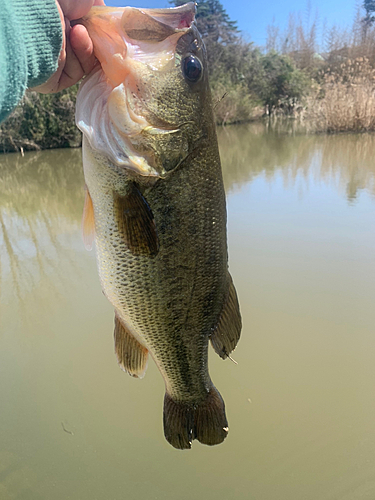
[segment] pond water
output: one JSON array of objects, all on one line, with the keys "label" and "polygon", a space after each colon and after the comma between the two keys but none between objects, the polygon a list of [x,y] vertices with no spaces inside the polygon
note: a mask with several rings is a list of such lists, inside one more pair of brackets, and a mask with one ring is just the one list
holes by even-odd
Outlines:
[{"label": "pond water", "polygon": [[80,233],[83,192],[80,149],[0,156],[0,500],[88,500],[157,499],[356,500],[375,496],[375,135],[306,136],[274,132],[259,124],[218,130],[228,199],[228,228],[230,267],[240,300],[244,326],[241,341],[233,356],[239,365],[221,359],[210,350],[210,372],[226,403],[230,432],[224,444],[210,448],[195,441],[191,451],[176,451],[164,439],[162,428],[163,381],[152,361],[143,380],[132,379],[118,368],[113,352],[113,309],[102,294],[98,280],[94,252],[85,252]]}]

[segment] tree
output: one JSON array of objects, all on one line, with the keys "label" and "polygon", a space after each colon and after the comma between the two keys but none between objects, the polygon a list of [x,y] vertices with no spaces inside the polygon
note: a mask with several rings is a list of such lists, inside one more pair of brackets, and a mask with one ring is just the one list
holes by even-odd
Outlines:
[{"label": "tree", "polygon": [[75,103],[78,85],[75,85],[56,94],[39,94],[35,92],[28,92],[22,101],[8,118],[0,126],[0,152],[70,147],[78,147],[81,142],[81,134],[75,125],[74,115],[75,111]]},{"label": "tree", "polygon": [[367,37],[367,33],[369,28],[371,27],[375,20],[374,11],[375,13],[375,0],[364,0],[363,4],[364,10],[365,8],[366,13],[365,17],[362,19],[363,29],[363,40],[365,41]]},{"label": "tree", "polygon": [[373,14],[374,14],[375,10],[375,0],[364,0],[363,5],[364,8],[366,12],[366,15],[364,19],[364,22],[366,22],[370,25],[374,22],[375,18]]},{"label": "tree", "polygon": [[[197,5],[196,20],[198,28],[203,38],[211,41],[225,44],[233,41],[238,35],[237,23],[231,20],[219,0],[201,0]],[[170,4],[177,6],[185,4],[186,0],[170,0]]]},{"label": "tree", "polygon": [[292,112],[295,105],[304,95],[308,88],[308,79],[303,71],[299,70],[288,56],[279,54],[275,52],[271,52],[261,56],[260,61],[262,69],[262,74],[258,81],[254,83],[254,91],[263,101],[268,114],[271,115],[275,108],[284,108],[288,113]]}]

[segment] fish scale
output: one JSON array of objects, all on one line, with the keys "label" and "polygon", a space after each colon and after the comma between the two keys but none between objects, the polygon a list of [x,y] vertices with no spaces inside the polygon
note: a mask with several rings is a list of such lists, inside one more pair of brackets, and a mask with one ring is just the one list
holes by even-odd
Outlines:
[{"label": "fish scale", "polygon": [[[206,387],[194,379],[194,373],[199,373],[207,383],[208,373],[201,373],[201,365],[207,370],[207,354],[202,364],[199,353],[194,352],[189,361],[189,373],[179,367],[171,357],[168,349],[162,349],[170,344],[169,340],[184,336],[189,346],[189,329],[193,338],[203,332],[200,350],[207,353],[208,333],[217,320],[226,286],[227,263],[225,233],[226,229],[225,207],[222,202],[212,206],[211,198],[224,201],[220,169],[213,173],[211,183],[198,156],[196,164],[176,171],[168,180],[158,180],[153,188],[147,188],[147,199],[155,218],[161,250],[154,259],[135,257],[127,247],[117,228],[116,215],[113,204],[113,193],[120,185],[122,192],[126,192],[126,184],[134,179],[126,179],[126,172],[117,172],[113,165],[109,170],[104,157],[96,161],[97,169],[92,168],[94,162],[89,158],[83,163],[91,167],[85,173],[86,182],[93,201],[95,213],[97,250],[101,283],[104,291],[129,329],[137,335],[137,339],[152,352],[154,360],[167,376],[174,395],[197,398],[195,386],[201,386],[199,399],[205,399]],[[207,296],[213,292],[223,297],[210,299],[217,306],[206,311]],[[169,213],[169,223],[163,227],[158,221],[164,217],[166,205]],[[187,238],[189,224],[196,228],[194,241]],[[189,190],[183,196],[183,186],[190,182]],[[182,378],[190,382],[190,386],[183,387]],[[85,154],[89,155],[90,148],[85,144]],[[192,190],[196,193],[194,200],[190,194]],[[103,191],[109,194],[103,198]],[[170,381],[175,381],[175,389]],[[217,223],[212,226],[214,218]]]},{"label": "fish scale", "polygon": [[[115,61],[102,66],[109,68],[111,78],[105,87],[105,73],[94,72],[82,86],[77,98],[77,122],[83,133],[83,165],[89,203],[84,207],[92,207],[99,274],[102,288],[115,310],[115,349],[120,366],[134,376],[143,376],[147,365],[147,354],[151,355],[164,379],[166,388],[163,417],[165,438],[176,448],[190,448],[193,438],[210,445],[222,442],[228,431],[223,400],[211,381],[208,370],[208,345],[210,338],[215,349],[222,358],[226,358],[237,344],[242,326],[236,293],[228,269],[225,197],[210,94],[206,71],[195,85],[182,74],[181,58],[194,54],[194,61],[200,56],[204,68],[206,62],[203,44],[193,23],[180,30],[170,27],[180,25],[178,18],[190,19],[194,4],[180,8],[160,10],[152,18],[152,10],[123,9],[122,18],[117,9],[95,8],[93,14],[83,21],[94,41],[94,45],[100,43],[100,37],[95,37],[96,22],[100,24],[100,29],[117,30],[127,44],[131,43],[124,27],[138,26],[132,33],[153,40],[153,61],[158,44],[163,43],[164,51],[169,37],[173,40],[175,56],[173,68],[168,55],[165,69],[161,66],[156,70],[145,62],[145,54],[140,62],[127,64],[135,70],[131,77],[135,91],[130,93],[123,87],[124,96],[119,99],[116,114],[108,112],[112,81],[116,80]],[[137,118],[134,113],[123,110],[127,117],[126,127],[118,128],[116,122],[124,105],[141,115],[132,135],[130,117]],[[95,102],[95,114],[90,116],[90,102]],[[161,26],[160,18],[169,20],[170,26]],[[140,134],[139,123],[149,123]],[[140,28],[147,15],[147,30]]]}]

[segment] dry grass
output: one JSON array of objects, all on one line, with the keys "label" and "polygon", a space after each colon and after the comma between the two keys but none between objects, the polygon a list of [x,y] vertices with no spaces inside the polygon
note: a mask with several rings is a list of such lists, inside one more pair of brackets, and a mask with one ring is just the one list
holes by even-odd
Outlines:
[{"label": "dry grass", "polygon": [[371,66],[367,58],[360,57],[354,60],[349,60],[341,64],[338,72],[336,67],[334,73],[329,71],[323,76],[322,83],[318,85],[313,93],[307,100],[304,118],[313,130],[319,132],[354,132],[375,131],[375,70]]},{"label": "dry grass", "polygon": [[242,84],[224,84],[221,82],[215,82],[212,89],[212,98],[214,109],[216,123],[224,125],[226,124],[244,122],[255,118],[259,116],[259,107],[257,107],[257,102],[249,92],[247,88]]}]

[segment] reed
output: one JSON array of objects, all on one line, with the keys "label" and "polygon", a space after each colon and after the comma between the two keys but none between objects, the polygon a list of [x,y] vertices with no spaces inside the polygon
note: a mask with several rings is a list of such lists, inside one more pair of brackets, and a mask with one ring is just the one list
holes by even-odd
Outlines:
[{"label": "reed", "polygon": [[309,129],[318,132],[356,132],[375,131],[375,70],[371,65],[366,57],[362,57],[352,60],[347,60],[332,72],[328,70],[323,76],[320,84],[316,85],[315,90],[306,100],[306,109],[303,117]]}]

